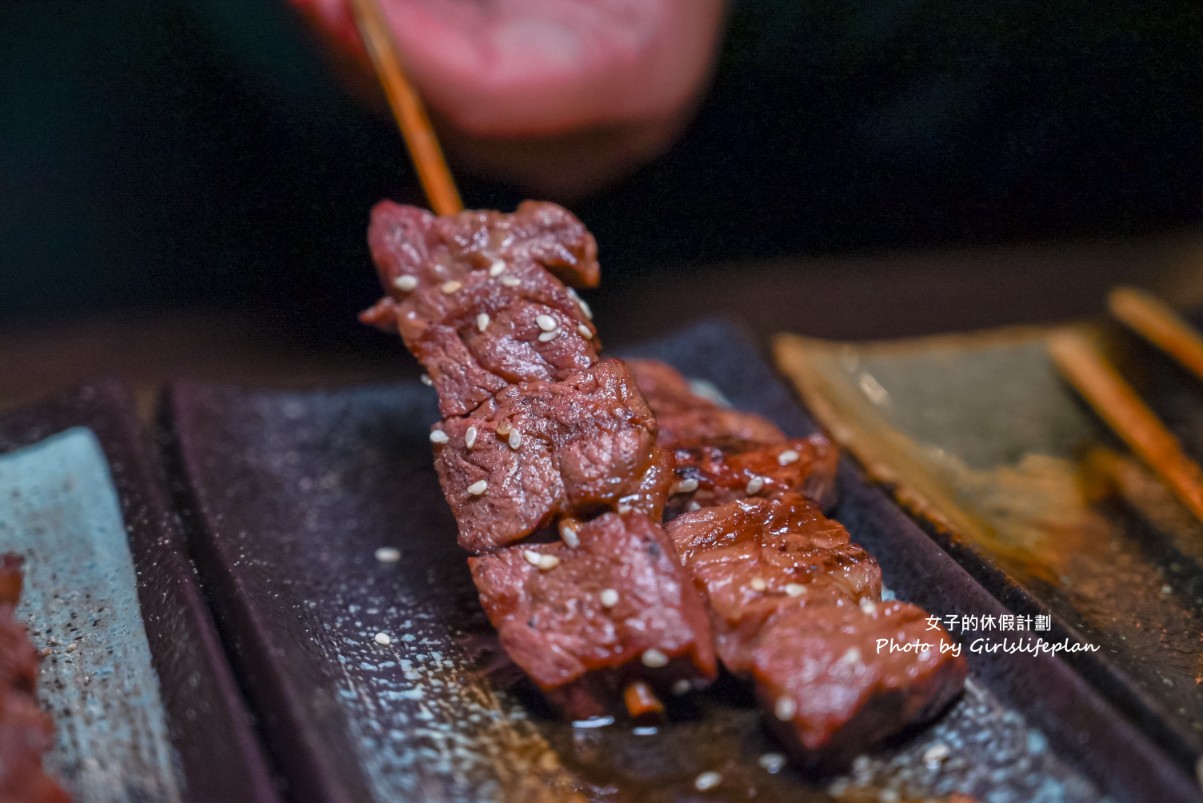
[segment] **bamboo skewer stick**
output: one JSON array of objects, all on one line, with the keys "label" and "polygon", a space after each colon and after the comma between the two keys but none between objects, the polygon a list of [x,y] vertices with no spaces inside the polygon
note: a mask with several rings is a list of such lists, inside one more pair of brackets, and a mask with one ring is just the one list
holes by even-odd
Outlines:
[{"label": "bamboo skewer stick", "polygon": [[1113,316],[1173,359],[1196,376],[1203,380],[1203,336],[1191,325],[1166,304],[1151,294],[1134,288],[1117,288],[1108,295],[1108,306]]},{"label": "bamboo skewer stick", "polygon": [[1050,337],[1048,348],[1059,370],[1117,435],[1163,480],[1174,494],[1199,521],[1203,523],[1203,469],[1184,452],[1179,442],[1142,400],[1135,390],[1105,358],[1089,339],[1077,333],[1063,332]]},{"label": "bamboo skewer stick", "polygon": [[351,4],[359,32],[404,140],[431,208],[439,215],[455,214],[463,209],[463,204],[427,114],[420,98],[405,72],[377,0],[352,0]]}]

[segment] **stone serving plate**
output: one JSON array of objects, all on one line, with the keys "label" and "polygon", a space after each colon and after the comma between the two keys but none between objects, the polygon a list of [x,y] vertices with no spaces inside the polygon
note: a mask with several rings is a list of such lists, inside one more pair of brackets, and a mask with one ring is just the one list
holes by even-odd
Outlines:
[{"label": "stone serving plate", "polygon": [[[480,608],[432,467],[428,428],[437,417],[433,391],[416,383],[298,391],[177,383],[163,398],[160,424],[192,550],[230,654],[293,800],[364,801],[421,800],[749,800],[768,801],[940,799],[956,793],[994,801],[1196,800],[1195,783],[1061,661],[1048,656],[971,653],[972,674],[966,694],[939,721],[871,752],[842,775],[815,779],[772,764],[775,743],[763,732],[746,688],[731,679],[674,707],[667,723],[654,728],[556,722],[500,651]],[[1004,614],[1005,609],[847,461],[841,470],[842,502],[835,515],[879,558],[891,592],[940,613]],[[741,328],[708,322],[637,351],[668,360],[690,376],[711,382],[736,405],[768,415],[792,434],[808,433],[814,427]],[[703,793],[693,785],[702,772],[718,772],[722,781]],[[400,562],[380,563],[373,554],[382,545],[400,550]],[[965,642],[992,634],[954,631]]]},{"label": "stone serving plate", "polygon": [[24,557],[24,591],[16,614],[29,626],[31,639],[44,655],[40,670],[39,700],[55,721],[56,743],[46,759],[47,767],[81,803],[143,801],[278,801],[275,785],[184,548],[183,537],[161,480],[149,437],[137,419],[133,398],[118,384],[87,385],[41,403],[0,414],[0,550]]},{"label": "stone serving plate", "polygon": [[[1203,772],[1203,528],[1115,438],[1058,375],[1045,348],[1050,329],[1013,329],[881,343],[833,343],[782,335],[775,342],[776,363],[794,381],[807,405],[875,480],[889,486],[897,500],[926,524],[938,543],[1014,612],[1051,615],[1054,639],[1098,646],[1098,651],[1067,654],[1066,659],[1189,771]],[[1116,326],[1087,327],[1196,457],[1203,456],[1203,386]]]}]

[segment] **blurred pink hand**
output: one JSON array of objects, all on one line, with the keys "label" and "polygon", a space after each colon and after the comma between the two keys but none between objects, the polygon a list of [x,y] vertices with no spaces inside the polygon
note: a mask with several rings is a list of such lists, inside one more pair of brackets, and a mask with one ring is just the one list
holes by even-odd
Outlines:
[{"label": "blurred pink hand", "polygon": [[[380,0],[409,72],[427,104],[455,166],[511,182],[546,197],[569,199],[610,184],[665,151],[690,119],[707,85],[717,47],[726,0]],[[343,55],[353,57],[359,80],[372,80],[347,0],[292,0]]]}]

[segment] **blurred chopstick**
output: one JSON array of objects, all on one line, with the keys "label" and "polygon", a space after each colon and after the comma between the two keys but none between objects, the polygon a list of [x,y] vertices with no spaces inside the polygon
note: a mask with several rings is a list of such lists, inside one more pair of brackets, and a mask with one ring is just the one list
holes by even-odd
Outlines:
[{"label": "blurred chopstick", "polygon": [[408,149],[422,186],[432,209],[439,215],[455,214],[463,209],[463,204],[422,102],[405,72],[384,16],[376,0],[352,0],[351,4],[359,32]]},{"label": "blurred chopstick", "polygon": [[1062,331],[1050,337],[1048,348],[1059,370],[1110,427],[1162,480],[1199,521],[1203,523],[1203,468],[1186,455],[1177,439],[1142,400],[1136,391],[1106,359],[1095,344],[1087,337],[1076,332]]},{"label": "blurred chopstick", "polygon": [[1199,378],[1203,380],[1203,338],[1198,331],[1161,300],[1150,294],[1134,288],[1123,287],[1114,289],[1108,296],[1108,305],[1112,315],[1125,325],[1176,361]]}]

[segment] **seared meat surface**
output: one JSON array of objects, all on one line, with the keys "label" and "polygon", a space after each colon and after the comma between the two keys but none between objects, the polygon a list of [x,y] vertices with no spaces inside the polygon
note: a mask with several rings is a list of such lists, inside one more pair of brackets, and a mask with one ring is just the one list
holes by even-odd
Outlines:
[{"label": "seared meat surface", "polygon": [[[468,551],[481,552],[516,542],[566,516],[580,517],[621,506],[640,511],[659,522],[671,473],[671,456],[656,445],[656,422],[622,361],[607,359],[560,382],[539,382],[508,385],[466,417],[448,419],[435,427],[436,466],[444,492],[459,524],[459,542]],[[475,483],[486,483],[483,493],[473,494]]]},{"label": "seared meat surface", "polygon": [[533,544],[469,559],[483,605],[510,656],[538,683],[552,703],[576,720],[603,714],[620,706],[623,690],[634,680],[644,680],[654,689],[667,693],[676,682],[704,685],[715,676],[715,661],[706,614],[697,601],[696,592],[659,523],[640,513],[607,513],[575,528],[575,548],[563,543]]},{"label": "seared meat surface", "polygon": [[[798,607],[768,623],[751,649],[751,675],[768,720],[802,766],[842,767],[870,746],[914,724],[925,722],[941,712],[961,691],[968,671],[965,660],[946,651],[954,643],[943,629],[928,630],[925,610],[901,601],[878,602],[837,600],[833,603]],[[878,639],[901,644],[927,643],[927,649],[892,653],[887,646],[879,649]]]},{"label": "seared meat surface", "polygon": [[852,543],[844,526],[824,516],[813,502],[795,493],[773,498],[750,498],[685,514],[665,526],[681,560],[707,596],[720,657],[731,672],[743,673],[750,667],[748,644],[756,640],[767,622],[791,610],[825,601],[881,599],[881,572],[875,561],[858,545]]},{"label": "seared meat surface", "polygon": [[510,384],[561,380],[597,362],[597,343],[587,307],[560,278],[567,278],[582,287],[597,283],[596,244],[578,220],[555,205],[526,203],[512,216],[491,212],[466,212],[442,219],[422,210],[382,202],[374,209],[368,238],[387,296],[362,316],[364,321],[400,333],[408,349],[420,360],[438,393],[443,416],[465,415]]},{"label": "seared meat surface", "polygon": [[[851,539],[842,525],[827,518],[811,500],[788,492],[768,499],[751,498],[683,514],[665,526],[683,561],[707,597],[719,655],[728,670],[752,678],[767,715],[804,765],[839,766],[873,743],[936,714],[960,693],[966,673],[965,661],[945,651],[953,642],[944,630],[928,628],[925,611],[903,602],[881,603],[881,572],[875,560]],[[879,648],[878,638],[900,642],[916,640],[932,645],[926,650],[898,653]]]},{"label": "seared meat surface", "polygon": [[689,382],[670,366],[654,360],[634,360],[628,363],[657,420],[660,446],[673,451],[676,468],[668,509],[670,519],[680,512],[754,496],[768,496],[781,491],[797,491],[816,501],[825,511],[833,508],[837,500],[836,479],[839,451],[824,435],[816,433],[804,438],[788,438],[773,423],[758,415],[732,410],[695,392]]}]

